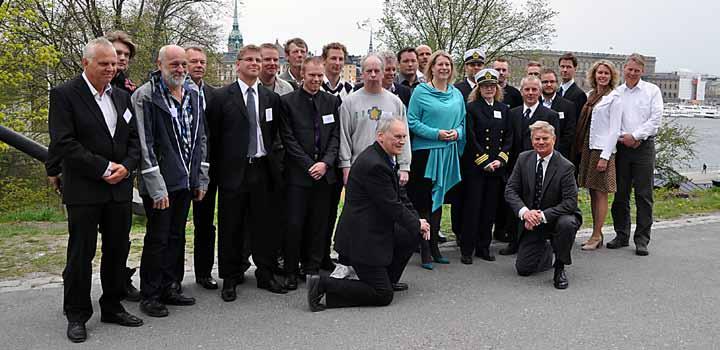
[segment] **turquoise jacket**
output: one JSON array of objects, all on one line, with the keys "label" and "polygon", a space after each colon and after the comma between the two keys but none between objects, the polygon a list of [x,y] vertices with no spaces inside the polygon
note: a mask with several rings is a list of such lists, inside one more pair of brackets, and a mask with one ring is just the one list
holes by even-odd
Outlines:
[{"label": "turquoise jacket", "polygon": [[[446,92],[439,91],[427,83],[422,83],[415,88],[410,101],[407,114],[409,127],[414,136],[411,145],[413,151],[426,149],[430,151],[424,177],[433,181],[432,196],[433,203],[432,208],[433,212],[443,204],[445,194],[456,184],[461,180],[459,158],[463,151],[465,143],[465,101],[460,91],[449,83]],[[442,141],[438,139],[439,130],[452,130],[457,131],[459,138],[454,141]]]}]

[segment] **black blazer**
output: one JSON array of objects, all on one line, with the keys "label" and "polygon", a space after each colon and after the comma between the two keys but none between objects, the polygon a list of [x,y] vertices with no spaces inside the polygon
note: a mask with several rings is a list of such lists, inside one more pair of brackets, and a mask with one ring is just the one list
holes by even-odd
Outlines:
[{"label": "black blazer", "polygon": [[420,231],[419,216],[412,208],[406,196],[401,193],[397,171],[391,165],[387,154],[376,141],[361,153],[351,167],[345,194],[345,201],[336,232],[335,248],[338,253],[349,258],[352,263],[376,266],[388,266],[393,258],[394,243],[396,235],[407,234],[419,236]]},{"label": "black blazer", "polygon": [[[540,102],[533,115],[531,115],[530,119],[526,119],[523,117],[524,105],[516,107],[510,110],[509,114],[513,128],[514,144],[512,152],[512,159],[511,164],[514,164],[514,161],[520,153],[532,149],[532,145],[531,140],[529,126],[535,122],[541,120],[550,123],[555,129],[558,135],[560,128],[558,113],[543,106]],[[556,141],[555,148],[557,149],[560,143]]]},{"label": "black blazer", "polygon": [[[210,152],[212,181],[216,182],[221,190],[228,191],[243,190],[243,183],[245,171],[248,163],[249,122],[247,110],[241,90],[236,81],[226,86],[215,90],[206,111],[210,134]],[[280,143],[279,130],[279,120],[282,116],[282,110],[279,95],[258,84],[258,114],[264,145],[266,150],[270,173],[269,182],[273,189],[282,185],[282,176],[280,166],[280,161],[276,160],[277,154],[274,149]],[[265,109],[272,109],[272,119],[268,120]]]},{"label": "black blazer", "polygon": [[473,88],[470,85],[467,81],[467,77],[463,77],[462,81],[459,82],[453,85],[462,92],[463,100],[467,103],[468,101],[468,97]]},{"label": "black blazer", "polygon": [[[101,111],[82,76],[78,76],[72,80],[52,89],[50,93],[49,120],[50,142],[48,163],[53,162],[61,165],[63,176],[63,202],[68,205],[84,205],[104,203],[110,201],[123,202],[132,200],[132,175],[117,184],[111,185],[104,181],[102,177],[108,166],[109,161],[123,165],[131,175],[136,168],[140,157],[140,148],[134,112],[131,107],[130,96],[122,89],[112,89],[111,97],[117,114],[117,124],[114,136],[110,134]],[[131,114],[129,121],[124,120],[126,110]]]},{"label": "black blazer", "polygon": [[518,89],[508,84],[502,89],[504,93],[503,102],[511,109],[523,105],[523,101],[521,93]]},{"label": "black blazer", "polygon": [[571,101],[575,104],[576,108],[576,117],[580,116],[582,108],[586,104],[587,100],[587,95],[583,90],[578,87],[576,83],[573,83],[563,95],[564,98]]},{"label": "black blazer", "polygon": [[573,102],[562,97],[557,93],[551,105],[551,109],[558,112],[560,129],[556,132],[557,136],[557,141],[559,144],[557,148],[563,155],[566,159],[571,159],[570,154],[571,145],[575,142],[575,133],[577,117],[576,112],[576,107]]},{"label": "black blazer", "polygon": [[[308,169],[317,162],[321,161],[328,165],[328,170],[321,181],[326,181],[331,184],[337,181],[335,169],[339,150],[339,108],[341,101],[334,95],[321,91],[312,96],[301,88],[281,97],[283,112],[282,122],[280,131],[286,151],[285,164],[285,181],[290,184],[308,187],[312,185],[315,180],[308,174]],[[315,125],[316,121],[320,127],[320,142],[319,149],[315,150]],[[323,116],[332,116],[332,120],[325,120]]]},{"label": "black blazer", "polygon": [[[508,108],[503,102],[496,102],[491,106],[481,99],[467,104],[466,130],[467,136],[467,141],[463,155],[461,159],[463,170],[463,176],[475,175],[486,176],[505,176],[513,143],[513,132],[512,125],[508,116]],[[503,166],[494,172],[488,172],[483,170],[486,166],[495,160],[499,160]],[[496,112],[499,113],[500,118],[496,118]]]},{"label": "black blazer", "polygon": [[[577,197],[578,191],[574,175],[575,171],[572,163],[566,159],[558,152],[554,152],[548,164],[544,177],[541,195],[540,206],[549,226],[553,226],[561,215],[574,215],[581,226],[582,216],[577,204]],[[533,210],[532,205],[534,200],[535,184],[535,175],[537,164],[537,153],[532,150],[524,152],[520,155],[509,179],[505,191],[505,198],[512,211],[513,215],[517,216],[521,208],[526,207]]]}]

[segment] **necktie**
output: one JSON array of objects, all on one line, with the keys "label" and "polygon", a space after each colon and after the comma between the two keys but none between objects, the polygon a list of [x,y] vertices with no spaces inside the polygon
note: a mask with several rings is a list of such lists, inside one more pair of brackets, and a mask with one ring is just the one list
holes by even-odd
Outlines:
[{"label": "necktie", "polygon": [[250,86],[247,91],[247,102],[246,104],[249,122],[249,136],[248,153],[248,157],[254,157],[257,153],[258,144],[257,135],[257,129],[258,125],[257,118],[257,113],[255,105],[254,89]]},{"label": "necktie", "polygon": [[540,203],[542,191],[543,181],[543,167],[542,165],[544,160],[541,158],[539,161],[536,169],[535,180],[534,196],[533,203],[533,209],[540,209]]},{"label": "necktie", "polygon": [[525,110],[524,114],[524,118],[526,119],[530,119],[530,117],[531,109],[529,108]]},{"label": "necktie", "polygon": [[564,96],[564,91],[562,87],[560,87],[558,91],[558,95],[559,94],[562,96]]}]

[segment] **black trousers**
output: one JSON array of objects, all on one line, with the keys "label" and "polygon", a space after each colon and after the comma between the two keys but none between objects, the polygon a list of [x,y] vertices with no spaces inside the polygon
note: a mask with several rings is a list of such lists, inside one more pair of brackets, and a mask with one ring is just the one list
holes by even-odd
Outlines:
[{"label": "black trousers", "polygon": [[328,235],[328,214],[331,209],[332,198],[336,185],[327,183],[324,178],[313,183],[311,187],[304,187],[293,185],[287,185],[287,212],[288,224],[285,231],[284,243],[285,271],[289,274],[297,274],[298,266],[301,261],[306,272],[318,271],[326,251]]},{"label": "black trousers", "polygon": [[343,188],[343,183],[341,179],[343,180],[342,169],[335,167],[329,171],[336,171],[336,179],[340,179],[335,184],[331,185],[331,197],[327,219],[327,226],[322,263],[323,265],[327,265],[331,260],[330,256],[332,240],[334,234],[335,226],[338,215],[338,208]]},{"label": "black trousers", "polygon": [[438,235],[442,214],[442,206],[432,213],[432,190],[433,184],[432,180],[424,177],[426,167],[429,155],[429,150],[419,150],[413,152],[412,156],[411,171],[412,175],[407,185],[408,196],[420,217],[427,220],[431,227],[430,241],[423,240],[420,242],[422,263],[431,262],[433,257],[437,257],[441,256],[438,246]]},{"label": "black trousers", "polygon": [[128,245],[132,216],[131,202],[110,202],[102,204],[86,205],[67,205],[69,233],[66,264],[63,272],[64,286],[63,308],[69,322],[87,322],[93,313],[92,303],[90,297],[92,273],[92,261],[96,253],[98,230],[102,233],[102,258],[100,266],[100,276],[103,293],[100,299],[101,312],[115,313],[125,311],[120,302],[124,296],[124,283],[127,277],[125,273],[125,264],[128,254]]},{"label": "black trousers", "polygon": [[621,144],[617,144],[617,151],[615,160],[616,166],[617,191],[615,194],[611,209],[614,228],[619,239],[628,241],[631,233],[630,194],[634,188],[634,193],[636,209],[636,225],[634,240],[636,246],[647,246],[650,240],[651,228],[653,221],[653,193],[655,158],[655,150],[654,139],[648,139],[635,149],[625,147]]},{"label": "black trousers", "polygon": [[243,189],[238,191],[225,191],[220,187],[218,197],[218,255],[219,277],[225,279],[229,278],[240,279],[251,265],[242,253],[245,249],[245,231],[248,230],[251,237],[251,245],[250,250],[255,264],[257,268],[255,274],[259,282],[267,281],[273,278],[273,270],[277,264],[277,252],[280,248],[279,243],[278,224],[275,220],[271,205],[274,194],[271,190],[267,180],[270,176],[266,158],[261,159],[247,166],[243,183]]},{"label": "black trousers", "polygon": [[[571,250],[580,224],[574,215],[564,215],[559,217],[554,224],[542,224],[531,231],[523,230],[520,236],[519,244],[516,262],[516,269],[519,275],[528,275],[548,269],[552,263],[552,253],[554,253],[556,264],[570,265],[572,263],[571,256]],[[548,249],[547,241],[549,238],[551,249]]]},{"label": "black trousers", "polygon": [[217,189],[217,185],[213,182],[211,182],[205,195],[202,201],[198,202],[193,202],[194,245],[194,269],[196,277],[210,277],[214,263],[215,255],[215,250],[216,228],[214,224],[215,216],[215,209]]},{"label": "black trousers", "polygon": [[511,240],[511,232],[516,231],[516,225],[512,226],[508,223],[510,222],[509,218],[512,214],[510,208],[505,200],[504,195],[506,185],[506,181],[503,179],[498,186],[498,192],[499,194],[497,199],[495,220],[493,234],[495,240],[507,242]]},{"label": "black trousers", "polygon": [[184,271],[185,228],[192,196],[190,190],[180,190],[169,193],[170,206],[165,209],[153,209],[153,199],[148,196],[143,196],[143,202],[147,218],[146,231],[142,253],[140,274],[141,280],[141,295],[143,299],[158,299],[173,282],[181,282]]},{"label": "black trousers", "polygon": [[395,225],[396,234],[394,244],[392,262],[387,266],[371,266],[351,261],[351,264],[358,276],[359,280],[339,279],[321,276],[321,286],[326,294],[326,305],[330,308],[361,306],[385,306],[391,304],[393,297],[392,284],[399,281],[406,266],[413,253],[414,249],[418,243],[419,235],[409,233]]},{"label": "black trousers", "polygon": [[462,231],[464,232],[463,240],[460,242],[461,252],[462,256],[472,256],[474,249],[488,249],[492,240],[492,227],[495,220],[499,193],[502,182],[502,178],[498,176],[488,176],[480,174],[469,174],[464,180],[464,206]]}]

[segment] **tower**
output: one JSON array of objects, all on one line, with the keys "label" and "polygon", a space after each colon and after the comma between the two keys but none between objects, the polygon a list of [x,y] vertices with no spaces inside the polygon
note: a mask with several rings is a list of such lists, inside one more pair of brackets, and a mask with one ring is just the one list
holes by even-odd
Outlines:
[{"label": "tower", "polygon": [[368,54],[373,53],[373,41],[372,43],[373,31],[371,26],[370,31],[370,38],[369,43]]},{"label": "tower", "polygon": [[237,0],[235,0],[234,5],[234,19],[232,29],[229,35],[228,40],[228,53],[237,53],[243,45],[243,38],[239,28],[238,11],[238,7]]}]

